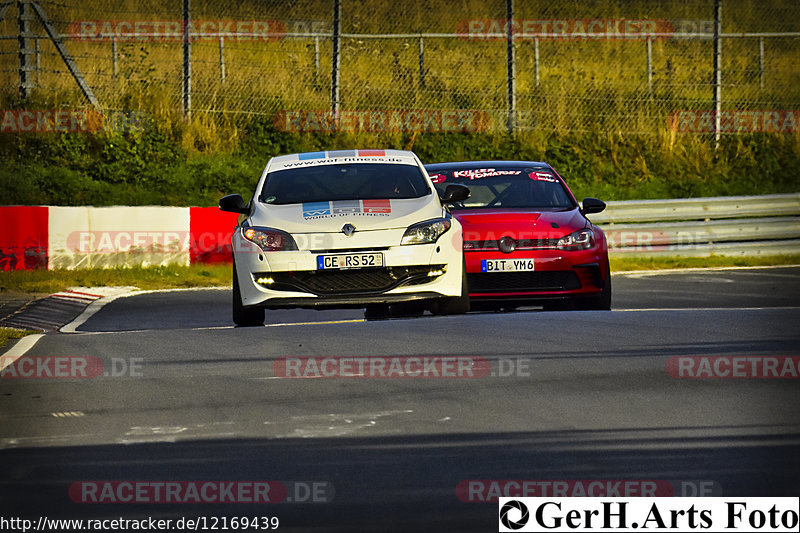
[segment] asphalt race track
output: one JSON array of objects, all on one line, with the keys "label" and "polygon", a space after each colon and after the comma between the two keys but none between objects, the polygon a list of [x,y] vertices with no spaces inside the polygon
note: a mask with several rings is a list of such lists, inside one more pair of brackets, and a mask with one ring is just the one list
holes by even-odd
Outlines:
[{"label": "asphalt race track", "polygon": [[[705,486],[713,495],[798,496],[800,487],[800,379],[689,379],[672,377],[666,369],[671,358],[690,356],[799,356],[800,339],[800,267],[615,275],[612,312],[545,312],[539,309],[365,322],[360,311],[267,311],[267,328],[232,328],[229,291],[204,290],[146,294],[113,300],[72,332],[44,335],[25,357],[73,356],[102,359],[105,374],[92,379],[0,379],[0,509],[5,516],[91,517],[278,516],[281,529],[321,531],[497,531],[497,503],[465,500],[462,489],[471,480],[535,480],[544,488],[554,480],[656,480],[669,482],[679,496]],[[76,503],[69,497],[71,484],[84,481],[280,481],[290,490],[281,503],[232,503]],[[363,357],[467,357],[486,364],[477,376],[447,377],[280,377],[280,358],[350,358]],[[323,488],[312,504],[303,488],[314,485]]]}]

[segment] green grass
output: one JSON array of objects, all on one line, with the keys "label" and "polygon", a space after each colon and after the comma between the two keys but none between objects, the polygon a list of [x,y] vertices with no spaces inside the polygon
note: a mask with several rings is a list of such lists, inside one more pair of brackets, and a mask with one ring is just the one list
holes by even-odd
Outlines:
[{"label": "green grass", "polygon": [[231,265],[194,265],[189,267],[179,266],[141,267],[125,268],[74,270],[57,270],[49,271],[43,270],[7,272],[0,276],[0,293],[9,292],[44,293],[48,294],[75,287],[130,286],[145,290],[158,289],[205,287],[231,285]]},{"label": "green grass", "polygon": [[0,327],[0,348],[4,347],[8,341],[14,339],[18,339],[38,332],[27,330],[23,330],[14,328],[10,328]]},{"label": "green grass", "polygon": [[657,257],[629,256],[621,257],[612,255],[609,260],[613,272],[640,270],[648,270],[694,268],[757,266],[795,265],[800,264],[800,254],[788,254],[786,255],[747,257],[730,257],[726,256],[698,257]]},{"label": "green grass", "polygon": [[430,133],[421,135],[379,134],[289,134],[276,131],[268,120],[254,119],[242,125],[240,144],[235,151],[192,156],[181,147],[179,138],[151,132],[145,135],[27,136],[0,133],[0,192],[3,203],[14,205],[180,205],[214,206],[224,194],[237,193],[249,196],[268,159],[275,155],[305,151],[381,147],[414,150],[424,163],[469,160],[528,160],[549,162],[559,171],[578,198],[590,196],[607,200],[650,199],[783,193],[800,191],[800,136],[760,135],[725,137],[717,153],[703,139],[684,139],[680,145],[673,145],[669,136],[651,138],[582,134],[549,135],[542,132],[525,132],[513,137],[503,134]]}]

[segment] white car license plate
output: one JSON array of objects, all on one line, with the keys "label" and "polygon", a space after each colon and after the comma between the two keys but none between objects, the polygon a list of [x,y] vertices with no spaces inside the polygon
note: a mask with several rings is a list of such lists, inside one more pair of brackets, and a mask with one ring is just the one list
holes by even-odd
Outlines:
[{"label": "white car license plate", "polygon": [[383,254],[379,253],[365,253],[363,254],[341,254],[321,255],[317,256],[317,270],[323,270],[362,268],[379,267],[383,266]]},{"label": "white car license plate", "polygon": [[534,259],[530,258],[528,259],[521,259],[486,260],[481,260],[481,272],[489,273],[494,272],[525,271],[534,271]]}]

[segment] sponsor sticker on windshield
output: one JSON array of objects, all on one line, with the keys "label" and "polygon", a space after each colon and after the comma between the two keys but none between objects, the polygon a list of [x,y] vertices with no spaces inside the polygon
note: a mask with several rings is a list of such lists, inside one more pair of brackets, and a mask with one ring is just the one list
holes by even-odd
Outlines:
[{"label": "sponsor sticker on windshield", "polygon": [[445,181],[446,181],[446,176],[443,174],[431,174],[430,177],[433,183],[441,183]]},{"label": "sponsor sticker on windshield", "polygon": [[557,182],[557,180],[551,173],[545,172],[535,171],[530,173],[529,172],[529,177],[534,180],[538,181]]},{"label": "sponsor sticker on windshield", "polygon": [[338,201],[332,201],[332,210],[333,214],[347,214],[360,213],[362,210],[361,204],[359,200],[342,200]]},{"label": "sponsor sticker on windshield", "polygon": [[341,164],[364,163],[399,164],[417,166],[417,160],[407,152],[392,150],[387,154],[387,150],[335,150],[331,151],[308,152],[275,157],[271,164],[271,171],[275,171],[301,167]]},{"label": "sponsor sticker on windshield", "polygon": [[489,177],[513,175],[518,175],[523,172],[519,170],[497,170],[493,168],[486,169],[473,169],[453,171],[453,178],[467,178],[471,180],[476,179]]},{"label": "sponsor sticker on windshield", "polygon": [[331,210],[329,202],[308,202],[302,204],[303,218],[314,218],[322,216],[331,215]]},{"label": "sponsor sticker on windshield", "polygon": [[386,199],[384,200],[362,200],[364,214],[365,213],[391,213],[391,207],[390,200]]},{"label": "sponsor sticker on windshield", "polygon": [[389,199],[379,199],[377,200],[346,200],[315,202],[307,202],[302,204],[302,214],[304,219],[323,219],[350,216],[389,216],[391,213],[391,203]]}]

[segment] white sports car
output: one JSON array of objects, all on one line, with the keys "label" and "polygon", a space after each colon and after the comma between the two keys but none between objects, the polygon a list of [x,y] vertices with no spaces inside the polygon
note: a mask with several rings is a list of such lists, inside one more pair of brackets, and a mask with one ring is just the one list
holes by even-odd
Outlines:
[{"label": "white sports car", "polygon": [[466,199],[470,189],[457,184],[446,189],[440,198],[419,159],[412,152],[392,150],[343,150],[285,155],[270,159],[248,204],[238,195],[225,196],[219,203],[221,210],[242,214],[232,238],[233,260],[233,321],[239,326],[263,325],[265,308],[319,307],[366,307],[366,317],[374,318],[400,314],[421,314],[426,309],[443,314],[467,312],[469,301],[464,272],[461,226],[444,205]]}]

